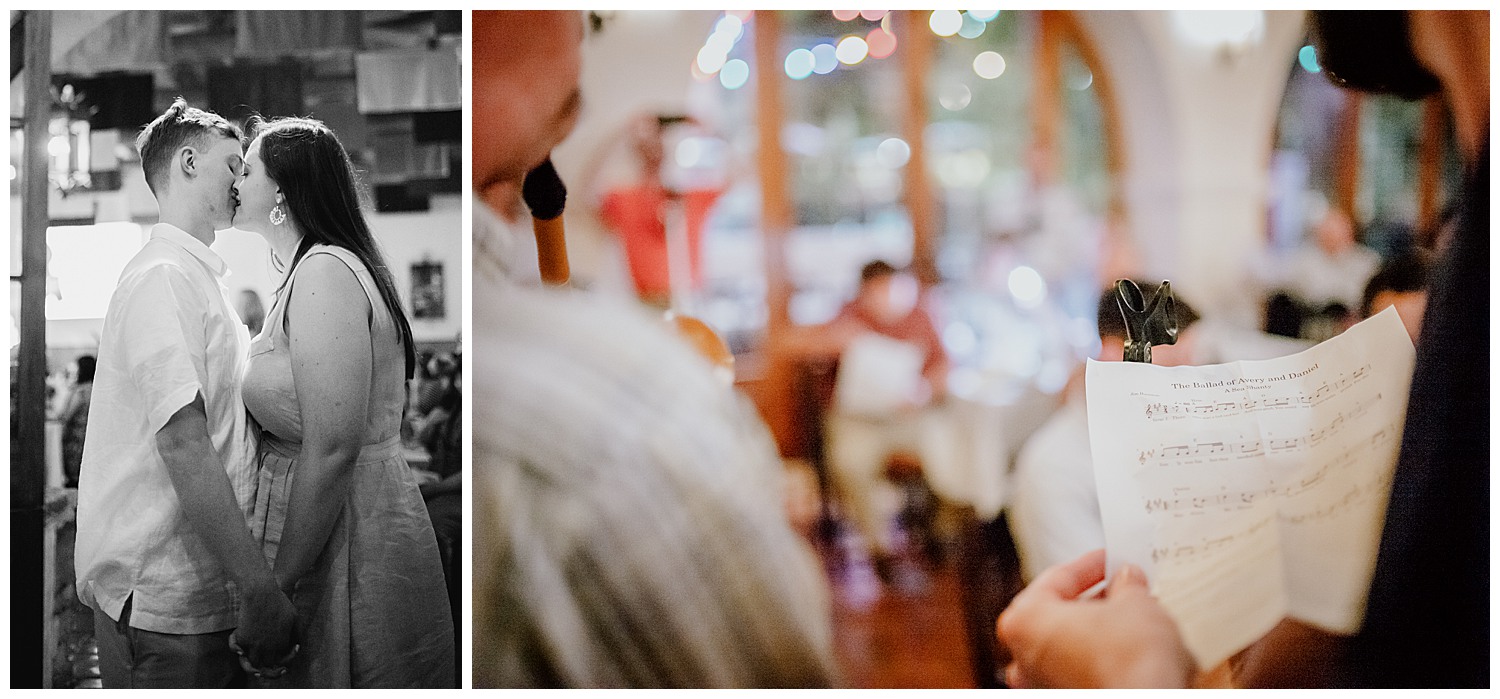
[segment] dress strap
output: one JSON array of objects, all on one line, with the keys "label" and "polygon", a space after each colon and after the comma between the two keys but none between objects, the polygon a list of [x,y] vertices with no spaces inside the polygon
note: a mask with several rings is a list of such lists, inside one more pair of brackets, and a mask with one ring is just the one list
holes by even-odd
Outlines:
[{"label": "dress strap", "polygon": [[[309,258],[318,254],[330,255],[342,261],[354,274],[364,291],[372,309],[372,323],[383,328],[391,327],[394,322],[371,272],[355,253],[343,247],[321,244],[312,246],[298,264],[298,268]],[[293,277],[288,284],[288,296],[291,285],[294,281],[297,270],[295,268],[292,272]],[[284,303],[282,303],[282,313],[284,316]]]}]

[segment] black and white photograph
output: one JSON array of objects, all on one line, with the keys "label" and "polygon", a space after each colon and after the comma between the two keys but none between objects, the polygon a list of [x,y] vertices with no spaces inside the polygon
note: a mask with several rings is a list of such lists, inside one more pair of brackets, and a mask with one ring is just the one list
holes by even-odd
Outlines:
[{"label": "black and white photograph", "polygon": [[11,686],[19,688],[459,688],[462,488],[462,278],[462,236],[463,11],[11,10],[11,599]]}]

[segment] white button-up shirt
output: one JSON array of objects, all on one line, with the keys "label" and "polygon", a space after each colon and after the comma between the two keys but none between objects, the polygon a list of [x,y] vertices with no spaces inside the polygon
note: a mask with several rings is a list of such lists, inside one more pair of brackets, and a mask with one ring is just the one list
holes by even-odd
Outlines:
[{"label": "white button-up shirt", "polygon": [[110,302],[104,322],[80,476],[75,563],[79,599],[117,620],[132,593],[132,626],[156,632],[180,634],[208,633],[236,626],[236,599],[229,576],[186,520],[156,443],[156,436],[172,415],[202,393],[212,446],[220,461],[203,467],[224,468],[246,517],[253,503],[255,484],[254,439],[248,428],[240,387],[250,340],[220,279],[227,273],[225,262],[205,244],[172,225],[157,223],[142,250],[125,266]]}]

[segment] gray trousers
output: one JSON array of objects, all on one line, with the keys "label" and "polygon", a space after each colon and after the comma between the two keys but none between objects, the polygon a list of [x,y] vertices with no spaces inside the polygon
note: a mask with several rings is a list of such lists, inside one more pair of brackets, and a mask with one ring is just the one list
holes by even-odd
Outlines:
[{"label": "gray trousers", "polygon": [[201,634],[166,634],[134,628],[129,624],[133,599],[128,599],[117,622],[103,612],[95,609],[95,629],[103,684],[107,688],[244,688],[248,678],[238,663],[238,656],[227,646],[231,630]]}]

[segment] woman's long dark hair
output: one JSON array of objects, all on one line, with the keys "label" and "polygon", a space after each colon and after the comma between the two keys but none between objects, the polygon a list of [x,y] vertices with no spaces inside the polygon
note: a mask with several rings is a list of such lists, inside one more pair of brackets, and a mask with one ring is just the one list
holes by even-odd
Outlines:
[{"label": "woman's long dark hair", "polygon": [[266,121],[251,119],[252,137],[261,139],[260,155],[269,177],[280,187],[287,215],[296,225],[303,236],[288,267],[293,269],[313,245],[320,244],[342,247],[354,253],[371,272],[389,313],[395,321],[405,350],[405,376],[412,377],[415,361],[414,342],[409,322],[401,304],[392,275],[362,213],[351,163],[344,148],[334,133],[320,121],[308,118],[287,117]]}]

